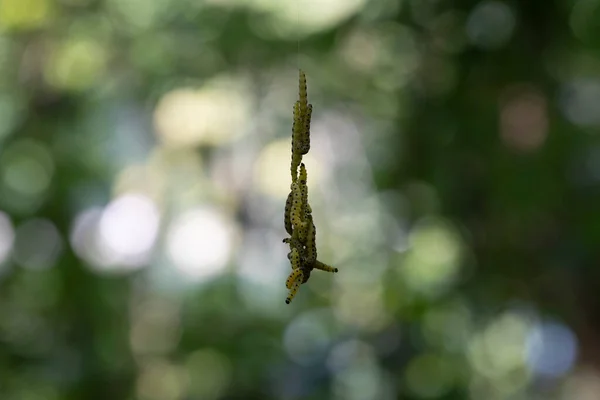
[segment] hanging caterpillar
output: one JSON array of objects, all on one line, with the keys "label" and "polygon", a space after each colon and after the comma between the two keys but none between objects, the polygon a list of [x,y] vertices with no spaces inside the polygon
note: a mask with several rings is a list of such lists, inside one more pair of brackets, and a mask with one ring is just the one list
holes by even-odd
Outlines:
[{"label": "hanging caterpillar", "polygon": [[289,258],[292,270],[286,281],[286,287],[289,291],[285,301],[288,305],[296,295],[301,284],[306,283],[313,269],[336,273],[339,270],[317,260],[316,237],[316,229],[312,215],[312,209],[308,201],[307,171],[301,157],[310,151],[310,126],[312,114],[312,105],[308,103],[306,76],[300,69],[299,74],[299,100],[295,102],[293,109],[291,174],[292,178],[291,190],[286,200],[284,215],[284,228],[290,236],[282,241],[290,246]]},{"label": "hanging caterpillar", "polygon": [[293,200],[293,191],[290,191],[290,192],[287,198],[285,207],[284,216],[284,223],[285,229],[288,234],[292,235],[292,231],[291,212]]}]

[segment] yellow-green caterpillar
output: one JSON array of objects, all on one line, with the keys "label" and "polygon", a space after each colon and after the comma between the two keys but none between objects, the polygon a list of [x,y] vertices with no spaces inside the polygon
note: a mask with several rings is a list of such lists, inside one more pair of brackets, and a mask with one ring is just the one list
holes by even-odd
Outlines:
[{"label": "yellow-green caterpillar", "polygon": [[303,155],[307,154],[310,149],[310,126],[313,107],[308,102],[306,76],[300,69],[299,74],[299,99],[295,103],[293,109],[291,174],[292,178],[291,190],[286,200],[284,215],[284,227],[290,237],[283,239],[284,243],[288,244],[290,248],[288,255],[292,270],[286,281],[286,287],[289,291],[285,302],[289,304],[296,295],[301,284],[307,282],[313,269],[331,272],[338,272],[337,268],[332,267],[317,260],[316,237],[316,227],[313,220],[311,207],[308,200],[307,171],[302,159]]},{"label": "yellow-green caterpillar", "polygon": [[286,202],[284,214],[284,223],[285,229],[288,234],[292,235],[292,231],[291,212],[293,196],[293,192],[291,191],[288,196]]},{"label": "yellow-green caterpillar", "polygon": [[288,296],[285,301],[288,305],[295,296],[299,289],[300,285],[302,281],[301,277],[298,277],[298,278],[294,280],[292,286],[289,291]]}]

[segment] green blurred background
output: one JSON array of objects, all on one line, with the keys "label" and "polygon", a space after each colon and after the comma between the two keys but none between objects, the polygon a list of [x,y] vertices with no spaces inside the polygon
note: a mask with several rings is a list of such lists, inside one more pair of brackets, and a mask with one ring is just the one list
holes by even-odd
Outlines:
[{"label": "green blurred background", "polygon": [[[600,0],[0,0],[0,400],[51,400],[326,399],[347,400],[442,399],[521,400],[529,399],[600,400]],[[289,186],[292,105],[297,96],[297,66],[306,70],[313,112],[312,149],[305,158],[320,259],[341,269],[337,275],[315,272],[290,306],[284,303],[289,266],[282,212]]]}]

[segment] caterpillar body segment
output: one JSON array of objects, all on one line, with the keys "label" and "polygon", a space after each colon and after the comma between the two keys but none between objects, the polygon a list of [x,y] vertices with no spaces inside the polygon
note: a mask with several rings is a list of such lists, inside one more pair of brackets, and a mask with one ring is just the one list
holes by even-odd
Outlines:
[{"label": "caterpillar body segment", "polygon": [[300,269],[301,265],[301,260],[300,255],[297,249],[293,248],[290,253],[289,258],[293,269]]},{"label": "caterpillar body segment", "polygon": [[314,269],[323,270],[323,271],[337,273],[338,271],[338,269],[330,266],[321,262],[317,260],[314,265]]},{"label": "caterpillar body segment", "polygon": [[302,107],[301,102],[300,100],[297,100],[294,104],[293,110],[294,114],[294,119],[293,132],[298,132],[298,133],[302,132],[302,126],[301,122],[303,121],[303,111]]},{"label": "caterpillar body segment", "polygon": [[294,108],[294,116],[292,132],[292,152],[295,153],[301,154],[301,150],[303,146],[305,131],[305,111],[302,110],[300,102],[296,101]]},{"label": "caterpillar body segment", "polygon": [[304,270],[303,270],[299,268],[294,270],[293,270],[288,277],[285,282],[285,286],[289,289],[291,289],[293,285],[294,287],[294,282],[298,281],[301,282],[304,280]]},{"label": "caterpillar body segment", "polygon": [[308,233],[308,224],[304,222],[302,224],[298,226],[296,230],[297,232],[297,237],[300,242],[305,243]]},{"label": "caterpillar body segment", "polygon": [[296,182],[298,178],[298,167],[300,164],[302,159],[302,155],[298,153],[293,153],[292,156],[291,168],[290,169],[292,178],[292,182]]},{"label": "caterpillar body segment", "polygon": [[285,208],[284,213],[284,225],[285,229],[288,234],[292,235],[292,231],[291,212],[293,200],[293,193],[291,190],[286,200]]},{"label": "caterpillar body segment", "polygon": [[291,289],[293,285],[296,280],[302,281],[303,280],[303,276],[304,274],[302,269],[298,268],[299,269],[294,269],[288,277],[286,281],[286,288]]},{"label": "caterpillar body segment", "polygon": [[313,264],[316,260],[317,256],[316,243],[316,230],[311,214],[307,212],[307,223],[308,227],[307,227],[306,250],[306,264]]},{"label": "caterpillar body segment", "polygon": [[288,304],[290,303],[297,293],[299,289],[300,285],[302,281],[302,277],[298,276],[293,282],[290,289],[287,297],[285,301],[287,305]]},{"label": "caterpillar body segment", "polygon": [[301,225],[302,221],[301,222],[302,199],[302,194],[300,190],[298,182],[292,183],[292,204],[290,212],[290,216],[293,227],[297,227]]},{"label": "caterpillar body segment", "polygon": [[299,186],[299,190],[300,190],[302,194],[302,198],[301,199],[305,208],[308,204],[308,198],[307,177],[307,171],[305,166],[304,163],[300,163]]},{"label": "caterpillar body segment", "polygon": [[296,101],[293,110],[294,119],[293,117],[292,138],[292,157],[291,168],[292,182],[297,181],[298,167],[302,159],[301,149],[303,148],[304,138],[304,116],[301,109],[300,101]]},{"label": "caterpillar body segment", "polygon": [[305,113],[307,108],[308,101],[307,90],[307,84],[306,77],[305,73],[301,70],[299,70],[299,101],[301,110]]},{"label": "caterpillar body segment", "polygon": [[302,243],[306,243],[307,236],[308,232],[308,222],[306,218],[306,210],[308,203],[307,173],[304,163],[300,164],[300,169],[298,185],[298,189],[300,192],[300,199],[302,207],[300,211],[300,216],[302,219],[301,224],[298,225],[298,236]]},{"label": "caterpillar body segment", "polygon": [[303,140],[298,145],[300,153],[304,155],[308,153],[310,149],[310,127],[312,112],[312,104],[308,104],[308,107],[303,122],[303,134],[301,138]]}]

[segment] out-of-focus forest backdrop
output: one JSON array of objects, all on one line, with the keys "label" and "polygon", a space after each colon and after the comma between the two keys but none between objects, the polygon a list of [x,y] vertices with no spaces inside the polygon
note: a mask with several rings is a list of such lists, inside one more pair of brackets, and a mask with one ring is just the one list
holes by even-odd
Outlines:
[{"label": "out-of-focus forest backdrop", "polygon": [[[600,400],[600,11],[600,0],[403,0],[0,0],[0,400],[59,400],[318,399],[361,400],[424,399]],[[337,275],[315,272],[290,306],[284,303],[289,267],[282,212],[289,187],[292,106],[297,96],[297,65],[306,70],[313,113],[311,152],[305,157],[320,259],[341,269]]]}]

